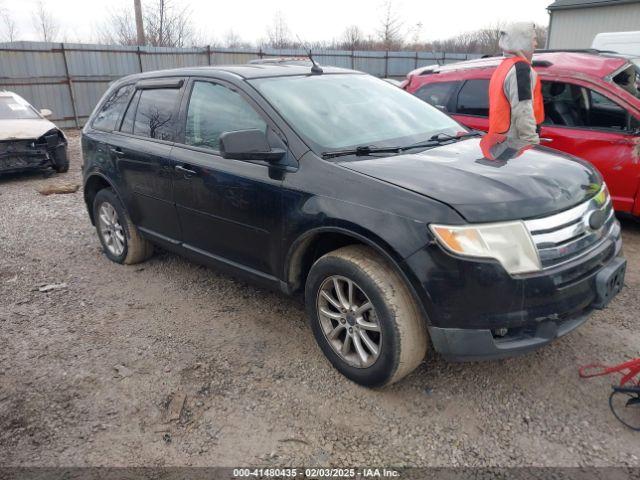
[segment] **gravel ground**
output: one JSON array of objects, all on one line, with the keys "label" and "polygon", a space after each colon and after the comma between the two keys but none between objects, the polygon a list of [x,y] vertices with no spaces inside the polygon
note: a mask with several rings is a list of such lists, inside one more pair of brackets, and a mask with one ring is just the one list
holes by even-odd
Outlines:
[{"label": "gravel ground", "polygon": [[[160,253],[144,264],[126,267],[109,262],[102,252],[83,205],[82,193],[42,196],[35,189],[53,183],[81,181],[78,132],[71,131],[70,136],[71,172],[46,178],[42,172],[0,177],[0,465],[65,466],[235,466],[239,465],[290,466],[406,466],[550,466],[623,465],[640,466],[640,434],[622,427],[609,412],[607,402],[612,378],[578,379],[577,366],[594,361],[613,363],[640,356],[640,223],[623,222],[624,246],[629,265],[625,289],[607,310],[595,313],[588,323],[572,334],[539,351],[523,357],[487,363],[450,364],[433,355],[405,381],[381,390],[368,390],[347,381],[329,366],[312,339],[300,301],[238,281],[172,254]],[[43,293],[38,287],[53,284],[59,287]]]}]

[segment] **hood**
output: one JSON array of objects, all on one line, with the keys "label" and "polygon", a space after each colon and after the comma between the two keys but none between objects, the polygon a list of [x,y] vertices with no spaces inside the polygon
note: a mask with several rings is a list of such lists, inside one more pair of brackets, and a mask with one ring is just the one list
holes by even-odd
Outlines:
[{"label": "hood", "polygon": [[36,139],[51,130],[57,128],[53,123],[45,119],[0,119],[0,141],[11,140]]},{"label": "hood", "polygon": [[451,206],[469,222],[489,222],[522,219],[549,215],[573,206],[593,196],[600,188],[602,181],[598,173],[586,163],[576,158],[541,146],[498,144],[486,145],[488,135],[482,139],[473,138],[438,147],[418,153],[381,158],[361,157],[355,160],[340,162],[343,167],[412,191],[445,203]]}]

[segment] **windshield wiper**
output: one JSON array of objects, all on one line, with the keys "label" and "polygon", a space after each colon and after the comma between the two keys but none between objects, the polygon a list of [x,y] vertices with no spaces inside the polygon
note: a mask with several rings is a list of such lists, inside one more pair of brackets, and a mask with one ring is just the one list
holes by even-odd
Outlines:
[{"label": "windshield wiper", "polygon": [[484,133],[474,130],[454,135],[441,132],[430,137],[430,141],[442,141],[459,140],[471,137],[478,136],[482,136]]},{"label": "windshield wiper", "polygon": [[401,148],[402,151],[418,148],[425,148],[438,146],[442,144],[443,142],[456,141],[466,138],[477,136],[481,136],[484,134],[481,132],[475,131],[471,131],[456,135],[452,135],[444,133],[439,133],[431,136],[429,140],[424,142],[420,142]]},{"label": "windshield wiper", "polygon": [[430,137],[429,141],[420,142],[401,148],[401,151],[405,151],[410,149],[421,148],[425,148],[438,146],[445,142],[456,141],[467,138],[477,136],[481,136],[484,134],[481,132],[475,131],[471,131],[456,135],[445,134],[441,132]]},{"label": "windshield wiper", "polygon": [[354,149],[339,150],[323,152],[322,154],[322,158],[326,159],[349,155],[364,156],[370,155],[376,153],[400,153],[403,147],[378,147],[365,145],[363,146],[359,146]]},{"label": "windshield wiper", "polygon": [[427,141],[401,147],[400,146],[392,147],[379,147],[367,145],[360,146],[352,149],[329,151],[322,153],[322,158],[327,159],[351,155],[362,156],[366,156],[377,153],[395,153],[397,154],[410,149],[434,147],[440,145],[444,142],[455,141],[475,136],[481,136],[483,133],[476,131],[471,131],[456,135],[452,135],[444,133],[439,133],[434,135]]}]

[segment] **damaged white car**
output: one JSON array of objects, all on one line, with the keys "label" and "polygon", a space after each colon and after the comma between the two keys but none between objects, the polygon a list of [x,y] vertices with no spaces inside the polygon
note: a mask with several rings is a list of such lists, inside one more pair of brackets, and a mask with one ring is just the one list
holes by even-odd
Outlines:
[{"label": "damaged white car", "polygon": [[50,116],[52,112],[47,109],[37,110],[20,96],[12,92],[0,91],[0,173],[20,171],[29,168],[51,167],[56,171],[60,173],[68,171],[69,165],[67,153],[67,140],[62,131],[44,117]]}]

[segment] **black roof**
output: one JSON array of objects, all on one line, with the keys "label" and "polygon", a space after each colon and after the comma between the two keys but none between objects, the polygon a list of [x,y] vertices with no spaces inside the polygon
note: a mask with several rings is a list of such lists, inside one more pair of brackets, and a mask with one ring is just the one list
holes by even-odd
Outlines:
[{"label": "black roof", "polygon": [[585,8],[594,7],[598,7],[616,5],[625,4],[640,3],[640,0],[556,0],[555,2],[548,6],[548,10],[569,9]]},{"label": "black roof", "polygon": [[[309,66],[305,66],[282,64],[245,64],[243,65],[189,67],[156,71],[133,75],[126,78],[154,78],[172,76],[207,76],[207,73],[224,72],[229,73],[247,79],[270,77],[277,77],[307,75],[311,75],[311,71]],[[335,67],[322,66],[324,74],[363,73],[361,72]]]}]

